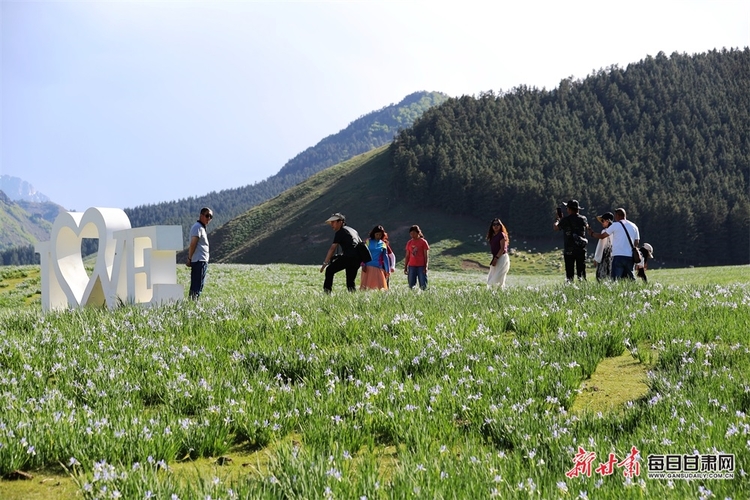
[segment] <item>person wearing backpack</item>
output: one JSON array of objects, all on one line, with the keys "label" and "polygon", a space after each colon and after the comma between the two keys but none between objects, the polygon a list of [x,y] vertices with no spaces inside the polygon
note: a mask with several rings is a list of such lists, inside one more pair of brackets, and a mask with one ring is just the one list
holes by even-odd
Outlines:
[{"label": "person wearing backpack", "polygon": [[577,200],[572,199],[562,204],[567,207],[568,215],[563,217],[558,206],[558,216],[552,228],[556,231],[563,231],[564,237],[564,243],[563,254],[567,281],[572,283],[574,276],[574,267],[579,280],[586,280],[586,271],[585,267],[586,249],[588,241],[584,236],[588,227],[588,222],[586,217],[579,214],[581,208]]},{"label": "person wearing backpack", "polygon": [[357,249],[358,244],[362,241],[357,231],[346,225],[346,220],[344,215],[340,213],[334,213],[326,221],[335,232],[333,243],[329,249],[319,272],[325,271],[324,288],[325,293],[331,294],[334,275],[343,269],[346,273],[346,284],[348,291],[352,292],[356,291],[355,281],[362,259]]}]

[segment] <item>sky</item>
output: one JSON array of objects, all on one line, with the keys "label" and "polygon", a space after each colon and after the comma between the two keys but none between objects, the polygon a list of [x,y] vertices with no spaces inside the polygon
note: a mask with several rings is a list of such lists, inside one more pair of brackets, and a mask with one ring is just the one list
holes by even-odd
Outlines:
[{"label": "sky", "polygon": [[514,1],[496,0],[302,1],[68,1],[0,0],[0,173],[21,178],[68,210],[84,211],[92,206],[125,208],[180,199],[251,184],[273,175],[290,159],[365,114],[396,103],[415,91],[439,91],[455,97],[529,86],[551,90],[564,78],[580,79],[615,64],[622,68],[660,52],[696,54],[723,48],[744,48],[750,45],[750,0]]}]

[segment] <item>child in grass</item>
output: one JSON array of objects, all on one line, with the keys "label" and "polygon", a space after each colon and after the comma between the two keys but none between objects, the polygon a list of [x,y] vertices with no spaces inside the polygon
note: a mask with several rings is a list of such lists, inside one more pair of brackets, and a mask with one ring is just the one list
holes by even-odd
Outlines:
[{"label": "child in grass", "polygon": [[409,231],[411,238],[406,245],[406,251],[404,268],[404,272],[408,277],[409,288],[414,288],[419,280],[419,285],[422,290],[427,289],[428,279],[429,245],[418,225],[412,225]]}]

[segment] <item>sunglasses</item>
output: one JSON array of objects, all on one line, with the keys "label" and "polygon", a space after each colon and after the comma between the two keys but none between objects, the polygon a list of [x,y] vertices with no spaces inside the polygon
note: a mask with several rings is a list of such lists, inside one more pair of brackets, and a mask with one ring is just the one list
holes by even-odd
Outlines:
[{"label": "sunglasses", "polygon": [[208,219],[212,219],[213,217],[213,215],[208,213],[203,215],[205,216],[203,217],[206,217]]},{"label": "sunglasses", "polygon": [[494,222],[493,221],[492,226],[499,226],[502,224],[498,222]]}]

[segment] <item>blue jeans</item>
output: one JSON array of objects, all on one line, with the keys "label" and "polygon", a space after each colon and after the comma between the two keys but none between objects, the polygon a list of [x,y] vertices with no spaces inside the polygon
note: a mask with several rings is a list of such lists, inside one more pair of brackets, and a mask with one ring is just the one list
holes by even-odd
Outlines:
[{"label": "blue jeans", "polygon": [[612,262],[612,268],[611,275],[613,279],[618,279],[627,278],[634,280],[635,278],[633,274],[633,265],[634,267],[632,256],[614,256]]},{"label": "blue jeans", "polygon": [[200,297],[204,284],[208,263],[204,261],[200,261],[191,263],[191,281],[189,294],[189,298],[193,299],[197,299]]},{"label": "blue jeans", "polygon": [[408,266],[408,283],[410,288],[415,288],[418,279],[421,290],[426,290],[428,282],[426,269],[425,266]]}]

